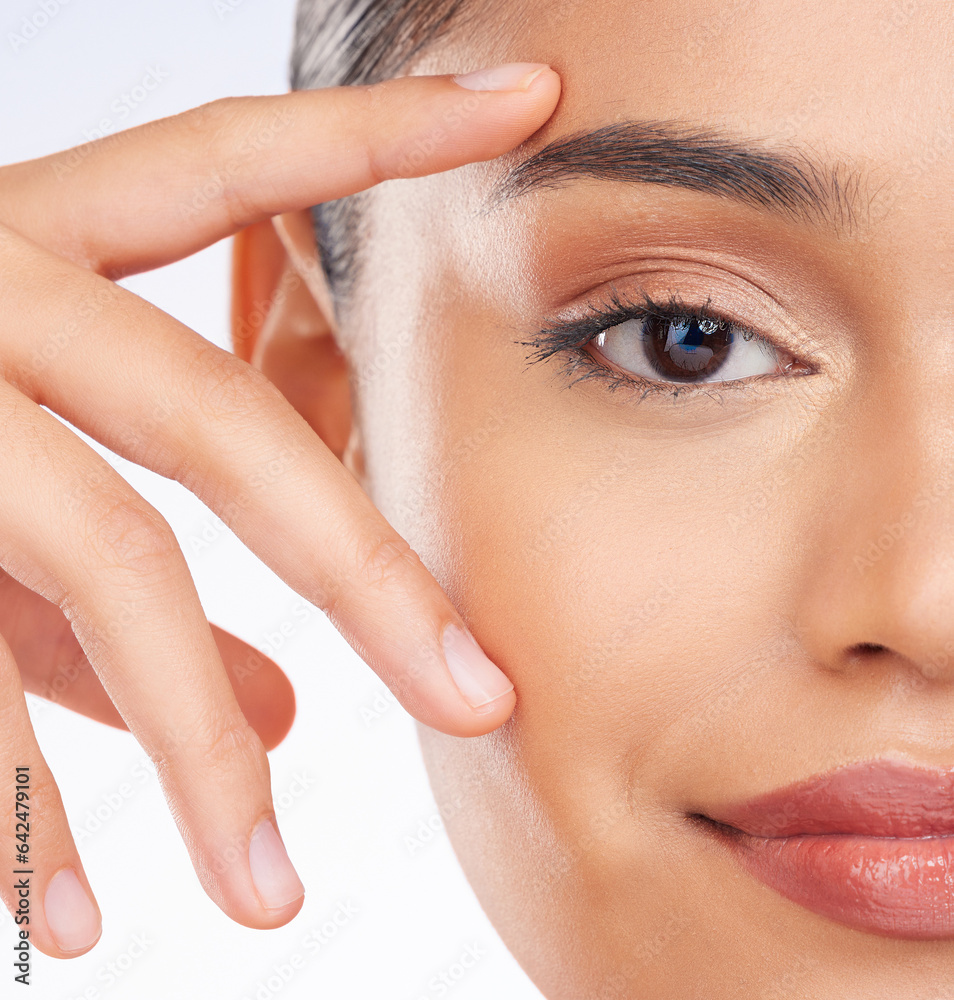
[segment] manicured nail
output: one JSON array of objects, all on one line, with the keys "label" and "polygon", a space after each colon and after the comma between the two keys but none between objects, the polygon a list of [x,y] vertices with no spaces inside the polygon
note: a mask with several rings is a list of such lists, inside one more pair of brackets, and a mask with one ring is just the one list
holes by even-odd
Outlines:
[{"label": "manicured nail", "polygon": [[476,91],[512,91],[527,90],[535,78],[544,70],[549,68],[547,64],[531,63],[509,63],[468,73],[453,78],[459,86]]},{"label": "manicured nail", "polygon": [[513,685],[503,672],[489,660],[470,635],[455,625],[449,623],[444,630],[442,640],[445,658],[450,672],[461,693],[475,710],[487,705],[513,690]]},{"label": "manicured nail", "polygon": [[300,898],[304,893],[304,887],[295,870],[273,823],[270,819],[264,819],[258,824],[251,838],[249,848],[249,864],[254,885],[264,907],[268,909],[281,908]]},{"label": "manicured nail", "polygon": [[102,932],[101,919],[96,907],[83,887],[73,869],[67,868],[57,873],[50,882],[44,898],[44,908],[47,924],[56,943],[63,952],[70,953],[88,949],[98,940]]}]

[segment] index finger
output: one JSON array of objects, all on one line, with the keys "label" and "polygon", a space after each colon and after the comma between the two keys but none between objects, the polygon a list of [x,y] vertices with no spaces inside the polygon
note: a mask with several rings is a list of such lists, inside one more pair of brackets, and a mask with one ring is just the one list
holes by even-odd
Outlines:
[{"label": "index finger", "polygon": [[183,258],[262,219],[353,194],[389,178],[421,176],[502,155],[536,131],[551,115],[560,93],[559,76],[544,64],[518,63],[456,78],[448,75],[400,78],[369,86],[350,86],[264,97],[228,98],[53,155],[0,168],[0,221],[56,253],[111,278],[136,273]]}]

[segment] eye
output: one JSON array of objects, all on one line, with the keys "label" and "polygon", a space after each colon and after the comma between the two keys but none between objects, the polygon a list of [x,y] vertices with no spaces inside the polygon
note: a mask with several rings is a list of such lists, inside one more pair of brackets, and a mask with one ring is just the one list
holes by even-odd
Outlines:
[{"label": "eye", "polygon": [[765,339],[735,324],[714,317],[653,313],[634,317],[603,330],[589,343],[598,354],[625,372],[654,381],[693,383],[729,381],[777,373],[790,358]]},{"label": "eye", "polygon": [[610,391],[628,387],[640,390],[634,402],[662,392],[675,398],[697,392],[710,396],[705,386],[735,384],[740,388],[751,388],[758,376],[799,376],[816,374],[817,368],[779,346],[771,339],[715,310],[709,301],[691,305],[672,292],[667,301],[658,302],[643,291],[639,302],[612,288],[606,300],[589,304],[583,317],[552,320],[530,340],[517,340],[519,345],[533,349],[527,356],[528,365],[560,359],[562,375],[573,376],[566,385],[593,379],[603,382]]}]

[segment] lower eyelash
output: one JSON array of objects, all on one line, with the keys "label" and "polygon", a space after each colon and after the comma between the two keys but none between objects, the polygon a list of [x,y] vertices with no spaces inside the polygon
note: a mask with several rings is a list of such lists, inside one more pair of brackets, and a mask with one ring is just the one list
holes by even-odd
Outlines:
[{"label": "lower eyelash", "polygon": [[650,395],[667,395],[675,399],[686,393],[704,393],[713,398],[719,398],[713,390],[740,387],[730,382],[671,383],[651,381],[634,374],[619,372],[593,359],[583,347],[570,346],[558,350],[549,356],[562,355],[560,372],[566,376],[575,375],[563,388],[591,379],[599,379],[613,392],[624,389],[638,390],[638,402]]},{"label": "lower eyelash", "polygon": [[745,340],[759,340],[775,349],[775,345],[766,338],[721,315],[710,308],[710,299],[702,307],[686,305],[674,293],[665,304],[660,304],[643,292],[643,302],[638,304],[622,297],[614,287],[606,304],[591,304],[587,315],[579,320],[550,323],[532,341],[518,341],[519,345],[534,348],[527,356],[528,365],[558,357],[562,359],[560,373],[567,376],[578,373],[565,387],[593,378],[603,380],[610,392],[625,388],[639,390],[639,402],[649,395],[664,394],[676,399],[681,394],[702,392],[713,398],[719,398],[717,392],[743,388],[753,381],[774,376],[752,376],[743,380],[672,383],[647,379],[636,374],[620,372],[595,360],[584,348],[600,333],[629,319],[644,319],[650,316],[668,320],[679,318],[703,319],[728,324],[739,331]]}]

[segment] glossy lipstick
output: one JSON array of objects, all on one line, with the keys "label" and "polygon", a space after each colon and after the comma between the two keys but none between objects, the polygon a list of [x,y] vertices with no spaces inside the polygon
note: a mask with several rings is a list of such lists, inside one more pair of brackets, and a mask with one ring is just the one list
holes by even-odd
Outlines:
[{"label": "glossy lipstick", "polygon": [[895,761],[882,760],[846,766],[777,791],[705,815],[748,872],[790,900],[848,926],[900,938],[931,939],[954,937],[954,771],[913,766]]}]

